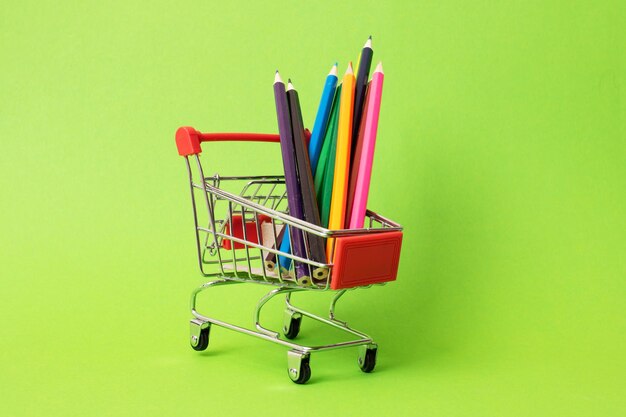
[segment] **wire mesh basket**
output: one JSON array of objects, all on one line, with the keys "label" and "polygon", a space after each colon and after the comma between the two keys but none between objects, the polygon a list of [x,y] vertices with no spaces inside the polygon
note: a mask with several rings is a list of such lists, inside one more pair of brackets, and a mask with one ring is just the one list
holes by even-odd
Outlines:
[{"label": "wire mesh basket", "polygon": [[[359,346],[363,348],[359,358],[361,369],[368,373],[374,368],[377,346],[370,337],[349,327],[346,323],[335,318],[334,310],[337,300],[349,289],[384,283],[396,279],[402,240],[402,226],[370,210],[366,212],[366,227],[361,229],[330,230],[293,217],[289,215],[284,177],[277,175],[243,176],[205,176],[200,157],[202,142],[225,141],[246,141],[279,142],[279,135],[222,133],[201,133],[190,127],[182,127],[177,131],[176,140],[179,154],[185,158],[189,179],[192,200],[198,261],[202,275],[214,279],[192,292],[191,310],[194,317],[191,322],[191,344],[195,350],[204,350],[208,345],[208,329],[214,324],[291,347],[288,357],[290,378],[295,382],[304,383],[310,376],[309,360],[311,351],[336,349],[340,347]],[[270,285],[276,287],[260,300],[255,310],[255,331],[200,314],[196,309],[196,297],[202,291],[212,286],[244,282]],[[287,340],[297,337],[303,315],[360,337],[352,341],[316,346],[303,346]],[[292,292],[338,290],[332,301],[328,319],[300,309],[290,302]],[[286,294],[284,339],[276,332],[265,328],[259,324],[260,311],[265,303],[278,294]],[[324,238],[331,244],[330,259],[313,259],[308,242],[314,238]],[[304,243],[304,254],[294,254],[292,250],[280,251],[280,243],[283,237],[302,232]]]}]

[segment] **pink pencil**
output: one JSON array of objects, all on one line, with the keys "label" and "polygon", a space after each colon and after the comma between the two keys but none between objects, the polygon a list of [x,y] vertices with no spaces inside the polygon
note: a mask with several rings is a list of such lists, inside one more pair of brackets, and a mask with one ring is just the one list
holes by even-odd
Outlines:
[{"label": "pink pencil", "polygon": [[372,169],[374,152],[381,101],[384,76],[382,63],[379,63],[373,74],[370,86],[368,106],[363,117],[366,117],[361,155],[355,190],[354,202],[349,225],[350,228],[362,228],[364,223]]}]

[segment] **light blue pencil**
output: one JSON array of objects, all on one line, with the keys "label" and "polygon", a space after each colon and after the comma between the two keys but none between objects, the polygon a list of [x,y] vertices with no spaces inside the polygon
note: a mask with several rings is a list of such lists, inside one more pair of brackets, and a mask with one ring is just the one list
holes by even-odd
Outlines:
[{"label": "light blue pencil", "polygon": [[337,71],[337,63],[335,63],[331,69],[326,79],[323,91],[316,116],[309,145],[309,158],[311,163],[312,173],[314,177],[317,166],[330,116],[332,106],[338,80]]}]

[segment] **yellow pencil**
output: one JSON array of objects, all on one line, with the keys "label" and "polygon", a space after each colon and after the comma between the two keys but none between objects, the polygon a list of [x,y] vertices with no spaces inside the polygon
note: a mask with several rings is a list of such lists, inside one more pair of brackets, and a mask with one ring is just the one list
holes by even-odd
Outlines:
[{"label": "yellow pencil", "polygon": [[[348,66],[342,82],[342,94],[340,100],[339,116],[333,184],[328,229],[334,230],[343,229],[345,217],[347,189],[350,161],[352,126],[355,88],[356,82],[351,62]],[[328,239],[327,246],[327,259],[331,261],[334,243],[334,239]]]}]

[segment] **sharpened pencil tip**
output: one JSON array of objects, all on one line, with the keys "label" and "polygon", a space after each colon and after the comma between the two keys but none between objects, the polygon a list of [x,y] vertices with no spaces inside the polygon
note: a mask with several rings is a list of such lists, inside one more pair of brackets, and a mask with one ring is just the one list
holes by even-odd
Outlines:
[{"label": "sharpened pencil tip", "polygon": [[338,72],[338,63],[335,63],[331,68],[329,75],[332,75],[337,76]]},{"label": "sharpened pencil tip", "polygon": [[352,62],[350,61],[347,68],[345,75],[346,73],[346,75],[351,74],[353,75],[354,71],[353,70]]},{"label": "sharpened pencil tip", "polygon": [[275,79],[274,84],[277,83],[281,83],[283,82],[278,71],[278,69],[275,74]]},{"label": "sharpened pencil tip", "polygon": [[370,48],[371,50],[372,46],[372,37],[370,36],[367,40],[364,46],[364,48]]},{"label": "sharpened pencil tip", "polygon": [[287,91],[292,90],[294,90],[295,89],[291,81],[291,79],[288,79],[288,82]]},{"label": "sharpened pencil tip", "polygon": [[382,61],[380,61],[376,67],[375,71],[373,72],[379,72],[384,74],[383,70]]}]

